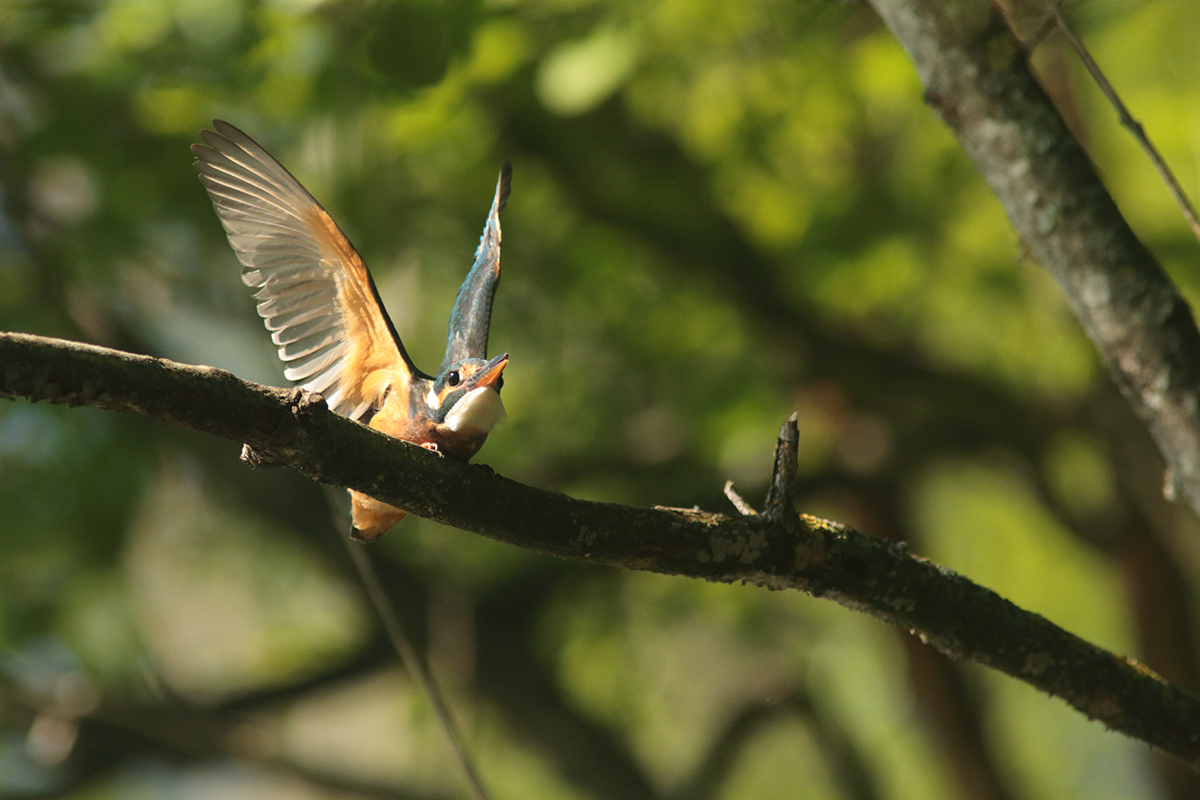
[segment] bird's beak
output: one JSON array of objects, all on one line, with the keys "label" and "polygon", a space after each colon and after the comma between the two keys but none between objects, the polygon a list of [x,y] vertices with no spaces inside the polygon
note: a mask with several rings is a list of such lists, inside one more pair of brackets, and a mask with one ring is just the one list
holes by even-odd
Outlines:
[{"label": "bird's beak", "polygon": [[477,374],[474,388],[485,387],[494,387],[499,380],[504,369],[508,363],[509,357],[507,352],[491,360]]}]

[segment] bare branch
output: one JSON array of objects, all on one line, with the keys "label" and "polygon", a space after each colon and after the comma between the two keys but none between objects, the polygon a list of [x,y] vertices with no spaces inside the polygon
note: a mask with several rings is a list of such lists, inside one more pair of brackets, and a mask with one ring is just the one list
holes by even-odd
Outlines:
[{"label": "bare branch", "polygon": [[758,513],[735,489],[732,480],[725,482],[723,491],[726,497],[740,514],[750,516],[754,516]]},{"label": "bare branch", "polygon": [[1145,132],[1143,125],[1133,117],[1080,38],[1076,35],[1062,15],[1057,2],[1047,3],[1050,16],[1049,22],[1060,30],[1117,114],[1121,125],[1128,129],[1141,146],[1164,182],[1196,238],[1200,241],[1200,220],[1193,205],[1167,163]]},{"label": "bare branch", "polygon": [[993,667],[1067,701],[1088,716],[1200,767],[1200,700],[1165,682],[1140,665],[1096,647],[957,574],[908,553],[903,545],[885,543],[833,522],[798,514],[774,523],[762,515],[732,517],[700,511],[658,507],[649,509],[577,500],[507,480],[486,467],[461,464],[332,414],[316,396],[255,385],[221,371],[24,334],[0,334],[0,395],[124,411],[247,443],[265,463],[288,465],[321,482],[353,488],[427,518],[537,552],[565,559],[727,582],[743,582],[774,589],[798,589],[912,631],[950,657]]},{"label": "bare branch", "polygon": [[798,470],[798,436],[797,415],[795,411],[784,423],[777,439],[771,482],[765,502],[763,515],[768,522],[784,524],[795,517],[796,486]]},{"label": "bare branch", "polygon": [[388,637],[405,668],[429,700],[472,794],[478,800],[489,800],[489,795],[448,703],[432,671],[416,650],[380,580],[379,576],[364,545],[347,537],[345,541],[349,555],[362,581],[367,594],[381,621]]},{"label": "bare branch", "polygon": [[872,4],[911,56],[924,86],[927,100],[944,119],[997,195],[1029,252],[1056,278],[1114,380],[1154,438],[1174,476],[1175,484],[1193,508],[1200,511],[1200,338],[1189,307],[1161,267],[1129,227],[1099,179],[1086,154],[1028,68],[1025,51],[989,0],[871,0]]}]

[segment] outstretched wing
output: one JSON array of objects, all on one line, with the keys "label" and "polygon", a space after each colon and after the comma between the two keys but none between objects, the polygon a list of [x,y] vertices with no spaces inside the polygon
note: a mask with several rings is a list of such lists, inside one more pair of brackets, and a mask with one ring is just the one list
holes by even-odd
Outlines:
[{"label": "outstretched wing", "polygon": [[194,144],[195,166],[242,265],[244,283],[257,289],[258,310],[286,366],[285,377],[324,395],[330,408],[337,413],[358,420],[378,406],[395,380],[410,382],[415,369],[383,307],[365,263],[326,211],[278,161],[240,130],[226,122],[214,120],[215,131],[201,131],[205,144]]},{"label": "outstretched wing", "polygon": [[447,349],[438,373],[442,374],[454,364],[467,358],[486,358],[491,309],[500,277],[500,255],[501,233],[499,218],[503,212],[511,189],[511,164],[505,163],[501,169],[494,198],[476,254],[474,263],[457,296],[449,322]]}]

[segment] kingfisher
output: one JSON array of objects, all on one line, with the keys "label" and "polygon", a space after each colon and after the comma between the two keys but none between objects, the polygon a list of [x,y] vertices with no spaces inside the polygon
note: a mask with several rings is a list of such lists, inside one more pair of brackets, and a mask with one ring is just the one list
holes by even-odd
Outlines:
[{"label": "kingfisher", "polygon": [[[307,390],[322,394],[330,410],[390,435],[466,462],[479,451],[490,431],[507,417],[500,395],[508,353],[486,358],[491,311],[500,276],[501,217],[511,188],[511,165],[504,163],[473,264],[456,297],[449,322],[446,352],[435,376],[417,369],[392,323],[364,261],[328,213],[284,166],[241,130],[225,121],[213,120],[214,131],[201,131],[202,144],[193,144],[194,165],[241,264],[243,282],[256,290],[257,308],[285,366],[284,376]],[[373,541],[405,517],[407,512],[351,489],[351,538]]]}]

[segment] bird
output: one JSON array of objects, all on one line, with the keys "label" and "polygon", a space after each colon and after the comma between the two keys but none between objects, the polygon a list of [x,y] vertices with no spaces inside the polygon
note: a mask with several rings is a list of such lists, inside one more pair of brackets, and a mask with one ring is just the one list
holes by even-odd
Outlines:
[{"label": "bird", "polygon": [[[511,189],[511,164],[504,163],[471,269],[458,292],[449,321],[446,353],[434,376],[416,368],[385,308],[367,265],[329,214],[280,162],[233,124],[214,119],[213,130],[201,130],[202,143],[193,144],[194,166],[242,267],[242,281],[256,291],[257,308],[285,366],[285,377],[311,392],[322,394],[330,410],[387,434],[466,462],[477,453],[493,428],[507,418],[500,395],[508,353],[487,359],[487,346],[493,302],[500,276],[501,217]],[[372,542],[404,518],[407,512],[351,489],[351,539]]]}]

